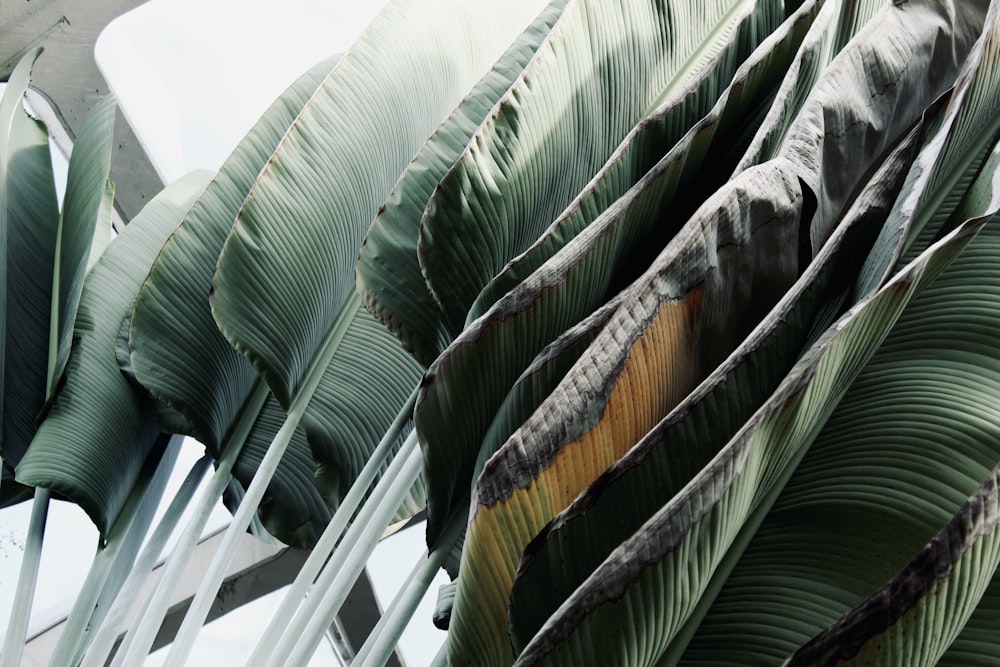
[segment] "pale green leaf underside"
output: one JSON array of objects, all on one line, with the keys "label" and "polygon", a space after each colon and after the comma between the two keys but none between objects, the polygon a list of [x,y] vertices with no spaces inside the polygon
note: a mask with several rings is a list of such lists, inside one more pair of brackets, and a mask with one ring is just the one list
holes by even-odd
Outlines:
[{"label": "pale green leaf underside", "polygon": [[441,320],[440,307],[428,291],[417,257],[420,220],[428,201],[441,178],[455,163],[470,139],[501,97],[506,93],[531,59],[564,9],[568,0],[552,0],[427,141],[403,172],[384,203],[367,234],[357,264],[358,288],[368,309],[387,327],[394,332],[421,363],[428,366],[453,337]]},{"label": "pale green leaf underside", "polygon": [[16,471],[17,479],[23,483],[47,488],[72,500],[85,510],[105,536],[130,493],[157,435],[147,397],[133,386],[119,370],[115,349],[122,323],[128,317],[141,281],[164,243],[206,184],[209,176],[200,171],[176,182],[153,199],[117,238],[88,275],[81,299],[73,336],[75,344],[63,381],[35,438]]},{"label": "pale green leaf underside", "polygon": [[35,432],[35,420],[46,399],[49,382],[50,318],[52,314],[52,294],[59,215],[46,128],[41,122],[30,119],[19,109],[15,116],[8,146],[10,154],[7,164],[6,204],[7,230],[6,335],[4,371],[3,453],[5,478],[9,478]]},{"label": "pale green leaf underside", "polygon": [[714,0],[697,4],[681,3],[666,7],[640,0],[617,3],[603,3],[580,0],[569,5],[521,79],[502,100],[432,197],[422,222],[418,252],[430,290],[444,310],[445,321],[454,334],[461,330],[476,295],[510,259],[531,245],[590,180],[632,128],[673,90],[683,87],[689,78],[731,40],[741,18],[756,8],[754,1]]},{"label": "pale green leaf underside", "polygon": [[251,190],[221,254],[214,280],[213,315],[229,341],[254,364],[281,404],[287,408],[342,309],[354,294],[356,258],[365,232],[405,166],[427,138],[490,67],[543,4],[538,0],[480,6],[457,1],[399,0],[382,11],[310,99],[282,139]]}]

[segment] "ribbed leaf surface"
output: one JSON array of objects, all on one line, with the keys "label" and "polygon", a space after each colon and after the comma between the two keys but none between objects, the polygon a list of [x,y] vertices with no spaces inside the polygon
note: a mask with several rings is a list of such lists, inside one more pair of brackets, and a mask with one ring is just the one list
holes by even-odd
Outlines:
[{"label": "ribbed leaf surface", "polygon": [[[893,260],[888,269],[897,263],[905,264],[957,221],[949,220],[955,208],[977,174],[1000,129],[1000,42],[995,15],[986,23],[983,35],[971,53],[940,116],[935,134],[921,152],[901,196],[879,241],[879,253],[871,259],[886,264],[881,255],[890,255]],[[862,288],[869,288],[871,282],[882,278],[882,274],[866,266]]]},{"label": "ribbed leaf surface", "polygon": [[217,258],[250,189],[289,127],[336,63],[328,60],[311,69],[293,84],[266,112],[230,156],[158,256],[135,301],[129,332],[130,357],[137,378],[154,396],[182,414],[188,423],[188,433],[200,440],[214,457],[220,458],[225,439],[258,377],[252,366],[221,335],[212,316],[208,298]]},{"label": "ribbed leaf surface", "polygon": [[214,280],[213,314],[229,341],[254,364],[283,406],[288,407],[310,365],[340,317],[352,318],[355,310],[347,305],[354,299],[355,264],[363,236],[406,164],[434,130],[485,73],[543,5],[537,0],[482,5],[456,1],[400,0],[385,7],[308,102],[288,130],[249,193],[220,257]]},{"label": "ribbed leaf surface", "polygon": [[116,344],[123,321],[129,316],[139,285],[168,236],[176,228],[208,180],[206,173],[195,173],[170,186],[150,202],[113,243],[89,273],[82,294],[74,331],[74,351],[50,409],[15,474],[20,482],[49,489],[72,500],[85,510],[105,536],[133,487],[157,434],[148,398],[134,387],[120,371],[116,356]]},{"label": "ribbed leaf surface", "polygon": [[[1000,458],[1000,450],[990,445],[993,438],[978,431],[991,421],[979,413],[991,405],[997,366],[987,345],[994,345],[992,330],[999,273],[992,267],[1000,233],[994,217],[966,251],[922,294],[909,305],[884,344],[844,398],[735,569],[692,644],[691,659],[714,664],[721,658],[717,640],[724,634],[729,640],[726,660],[741,660],[752,654],[782,658],[897,573],[942,526]],[[995,150],[955,215],[979,220],[1000,210],[1000,154]],[[895,654],[910,663],[933,662],[971,613],[971,608],[940,612],[959,620],[947,633],[939,623],[940,637],[925,638]],[[899,620],[933,584],[909,572],[887,587],[900,603],[875,614]],[[869,616],[863,631],[854,620],[842,644],[849,653],[886,628]],[[934,548],[919,558],[935,558],[941,572],[950,571],[955,562]],[[996,564],[970,576],[981,592]],[[945,545],[957,538],[953,530],[962,530],[963,519],[942,538]],[[747,595],[763,598],[764,614],[756,603],[747,608]],[[961,593],[945,604],[965,604]],[[763,586],[775,589],[773,596],[760,593]],[[916,651],[931,650],[920,659]],[[825,596],[829,604],[816,604]]]},{"label": "ribbed leaf surface", "polygon": [[16,450],[23,449],[23,443],[8,453],[6,442],[8,431],[6,413],[7,406],[6,391],[8,372],[5,367],[8,354],[8,318],[9,250],[10,202],[18,201],[16,186],[10,184],[10,161],[15,150],[13,145],[18,143],[17,136],[21,136],[23,141],[30,142],[30,135],[24,136],[14,127],[23,113],[22,108],[24,93],[30,82],[31,70],[41,51],[38,47],[23,56],[11,73],[0,100],[0,287],[0,376],[4,379],[0,386],[0,415],[4,415],[0,435],[0,457],[4,461],[0,482],[4,487],[3,495],[6,501],[11,501],[24,493],[15,487],[8,490],[11,466],[6,459],[16,460],[21,454]]},{"label": "ribbed leaf surface", "polygon": [[[909,299],[935,277],[959,253],[979,227],[974,223],[935,246],[872,298],[858,305],[828,331],[791,371],[777,391],[729,443],[683,490],[624,542],[620,544],[547,622],[522,654],[518,664],[573,664],[585,654],[620,664],[653,664],[699,601],[713,571],[755,505],[781,485],[782,470],[791,470],[853,379],[873,353]],[[606,641],[605,630],[612,618],[628,618],[630,631],[614,641]]]},{"label": "ribbed leaf surface", "polygon": [[879,0],[846,0],[848,1],[824,4],[804,39],[800,49],[790,67],[784,72],[780,87],[759,131],[754,136],[736,169],[737,173],[753,165],[762,163],[776,156],[788,131],[819,78],[832,60],[843,48],[885,4]]},{"label": "ribbed leaf surface", "polygon": [[58,288],[58,349],[53,376],[58,377],[63,371],[70,351],[76,313],[98,222],[108,212],[106,202],[111,159],[116,102],[111,95],[99,101],[88,114],[77,135],[69,162],[59,238],[59,257],[53,282]]},{"label": "ribbed leaf surface", "polygon": [[436,186],[462,153],[471,138],[498,101],[510,88],[532,58],[565,8],[568,0],[553,0],[518,38],[427,141],[403,172],[380,210],[366,236],[357,264],[358,288],[368,309],[387,327],[395,333],[422,364],[429,365],[451,340],[452,336],[442,322],[440,307],[427,289],[417,255],[420,219]]},{"label": "ribbed leaf surface", "polygon": [[639,0],[611,4],[581,0],[570,3],[534,60],[477,134],[432,198],[422,223],[419,247],[420,262],[432,293],[444,309],[445,321],[453,333],[460,332],[476,295],[510,259],[528,247],[553,221],[600,168],[636,123],[730,42],[742,17],[752,10],[756,2],[732,0],[663,4]]},{"label": "ribbed leaf surface", "polygon": [[[761,109],[766,109],[781,73],[785,70],[823,2],[807,2],[778,28],[778,22],[784,18],[781,6],[764,1],[742,19],[732,40],[706,65],[633,128],[594,177],[535,242],[503,268],[480,293],[470,311],[469,320],[476,318],[534,271],[642,179],[664,171],[665,165],[675,163],[677,169],[686,169],[689,178],[677,188],[692,188],[683,195],[684,203],[674,208],[693,211],[697,204],[726,180],[737,155],[732,150],[752,138]],[[703,159],[713,166],[710,172],[698,174]],[[658,238],[669,239],[674,230],[661,230]],[[650,226],[659,216],[648,216]]]},{"label": "ribbed leaf surface", "polygon": [[[449,645],[454,659],[505,650],[505,622],[493,614],[506,603],[519,553],[547,521],[637,441],[731,352],[781,297],[820,246],[853,197],[865,172],[877,164],[926,107],[954,77],[979,28],[972,8],[953,26],[929,7],[904,15],[891,7],[884,10],[828,68],[788,134],[778,159],[745,171],[709,199],[671,244],[577,365],[553,393],[486,466],[474,492],[474,510],[467,538]],[[718,515],[731,530],[741,525],[727,523],[743,506],[739,494],[769,488],[774,479],[762,478],[732,496],[733,512]],[[803,212],[802,184],[817,210],[811,221]],[[764,476],[779,475],[787,461],[782,460]],[[704,527],[706,540],[718,534]],[[933,85],[928,86],[928,70],[934,71]]]},{"label": "ribbed leaf surface", "polygon": [[[262,525],[269,533],[286,544],[302,548],[310,548],[315,544],[333,514],[313,483],[317,468],[303,430],[299,428],[295,432],[259,507],[258,514]],[[232,473],[234,480],[244,492],[252,480],[274,437],[284,422],[286,415],[272,396],[268,398],[257,417],[234,465]],[[224,496],[227,508],[235,514],[243,493]]]},{"label": "ribbed leaf surface", "polygon": [[[705,661],[717,664],[719,636],[727,636],[732,657],[766,653],[780,660],[892,578],[940,531],[1000,458],[995,435],[994,398],[998,385],[994,329],[996,316],[998,231],[995,218],[941,277],[907,307],[891,334],[844,398],[789,483],[716,601],[691,649]],[[847,622],[839,644],[849,655],[871,639],[891,648],[895,638],[883,634],[891,624],[905,630],[913,620],[909,609],[935,603],[917,601],[931,590],[937,571],[943,581],[960,556],[954,535],[945,537],[943,554],[939,544],[922,557],[940,559],[927,573],[904,572],[908,585],[889,584],[898,603],[879,613],[885,593],[866,603],[864,629]],[[897,664],[932,664],[976,603],[961,611],[968,601],[960,590],[943,596],[935,625],[940,636],[916,636],[894,647]],[[996,566],[996,554],[967,574],[981,593]],[[946,631],[947,618],[958,623]],[[799,656],[804,660],[818,645]]]},{"label": "ribbed leaf surface", "polygon": [[[714,356],[747,333],[725,316],[744,310],[748,315],[782,293],[798,272],[795,239],[801,198],[794,178],[779,170],[753,170],[718,193],[672,243],[551,395],[486,465],[474,491],[474,512],[467,537],[449,644],[451,655],[460,662],[463,655],[496,653],[509,646],[504,610],[521,550],[551,517],[569,504],[573,497],[623,454],[690,391],[719,360]],[[754,295],[738,294],[718,279],[738,266],[749,283],[768,275]],[[741,253],[718,253],[719,247],[740,247]],[[761,251],[765,248],[786,248],[786,256]],[[731,304],[729,310],[714,306],[716,298]]]},{"label": "ribbed leaf surface", "polygon": [[[252,365],[230,345],[217,328],[208,300],[217,257],[249,191],[288,128],[337,62],[333,58],[317,65],[297,80],[266,112],[230,156],[162,250],[140,290],[133,309],[129,333],[132,366],[139,382],[181,418],[166,423],[163,410],[157,411],[160,428],[195,436],[215,458],[221,457],[238,424],[246,421],[255,424],[233,467],[233,476],[244,489],[249,485],[261,459],[284,418],[284,413],[273,400],[268,402],[265,414],[249,414],[247,406],[254,387],[261,381]],[[316,466],[303,431],[297,430],[261,503],[260,518],[269,532],[283,542],[302,547],[311,546],[331,516],[314,482]],[[234,510],[236,498],[227,504]]]},{"label": "ribbed leaf surface", "polygon": [[47,130],[41,122],[30,119],[19,108],[9,135],[6,190],[7,248],[6,316],[4,382],[3,441],[4,477],[10,477],[35,432],[35,420],[45,402],[50,381],[50,322],[52,315],[52,296],[60,218],[52,172]]},{"label": "ribbed leaf surface", "polygon": [[[481,443],[498,407],[515,380],[543,347],[594,310],[630,282],[649,265],[651,249],[659,250],[679,229],[698,203],[686,201],[672,208],[677,189],[707,181],[720,186],[724,177],[708,178],[700,168],[703,163],[720,162],[737,134],[753,132],[753,123],[744,123],[742,130],[721,128],[720,117],[725,109],[731,122],[741,118],[773,92],[766,73],[773,67],[780,69],[791,54],[787,42],[794,42],[794,33],[784,32],[759,50],[740,70],[711,113],[673,145],[653,168],[577,237],[562,239],[566,228],[574,223],[557,224],[539,247],[538,256],[563,246],[561,250],[462,333],[430,368],[414,414],[431,471],[428,534],[432,543],[451,510],[466,506],[473,460],[483,457]],[[654,153],[661,148],[653,131],[628,144],[634,152]],[[685,89],[674,102],[681,106],[695,94]],[[461,420],[455,420],[454,397],[462,397]],[[607,184],[600,192],[610,192],[613,185]],[[583,222],[587,217],[571,218]]]},{"label": "ribbed leaf surface", "polygon": [[512,637],[523,646],[532,638],[548,617],[602,561],[688,483],[724,446],[776,388],[802,352],[811,333],[830,324],[828,304],[842,302],[861,263],[897,193],[918,145],[919,133],[914,130],[869,183],[816,259],[770,314],[713,373],[625,455],[550,523],[525,550],[511,594],[510,617]]},{"label": "ribbed leaf surface", "polygon": [[995,640],[996,627],[1000,627],[1000,579],[995,572],[992,581],[965,626],[938,663],[941,667],[988,667],[1000,660],[1000,646]]},{"label": "ribbed leaf surface", "polygon": [[[303,418],[303,425],[308,435],[314,458],[318,465],[315,482],[330,507],[335,509],[359,474],[382,437],[419,382],[423,369],[403,350],[399,341],[366,310],[355,302],[354,312],[337,355],[327,368]],[[410,509],[416,510],[423,506],[422,500]],[[404,434],[398,438],[397,446],[403,443]]]}]

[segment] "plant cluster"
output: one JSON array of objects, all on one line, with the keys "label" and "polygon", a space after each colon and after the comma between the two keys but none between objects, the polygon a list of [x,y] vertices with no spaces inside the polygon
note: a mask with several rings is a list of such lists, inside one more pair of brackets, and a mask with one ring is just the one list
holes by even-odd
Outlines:
[{"label": "plant cluster", "polygon": [[[997,661],[1000,432],[1000,9],[988,0],[508,0],[393,0],[343,58],[317,64],[272,105],[217,174],[194,174],[170,185],[105,249],[93,245],[109,218],[110,100],[98,106],[74,149],[62,212],[55,200],[44,129],[20,108],[35,52],[16,69],[0,107],[0,248],[3,285],[3,499],[9,504],[33,495],[41,513],[50,494],[79,504],[106,538],[55,662],[103,664],[121,627],[120,592],[143,578],[150,559],[139,548],[178,445],[165,433],[196,436],[216,469],[202,509],[224,495],[235,519],[175,642],[172,664],[183,664],[239,535],[249,529],[314,551],[250,660],[255,665],[305,664],[387,525],[427,508],[427,555],[356,661],[382,665],[428,581],[443,566],[454,581],[442,590],[434,622],[449,629],[444,661],[454,665],[991,664]],[[122,665],[142,659],[166,608],[159,590],[114,657]],[[208,510],[185,531],[160,587],[168,589]],[[2,659],[15,665],[26,616],[10,630]]]}]

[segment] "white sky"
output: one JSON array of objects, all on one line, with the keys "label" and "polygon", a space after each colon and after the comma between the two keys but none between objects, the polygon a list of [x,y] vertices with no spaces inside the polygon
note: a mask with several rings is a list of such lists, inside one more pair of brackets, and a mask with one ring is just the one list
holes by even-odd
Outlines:
[{"label": "white sky", "polygon": [[[273,99],[310,66],[329,56],[344,52],[387,0],[356,2],[337,0],[153,0],[111,22],[97,42],[97,61],[119,102],[119,109],[129,121],[164,181],[170,182],[195,169],[216,170]],[[57,501],[51,508],[32,626],[67,609],[89,565],[89,557],[96,545],[97,533],[79,508]],[[271,595],[206,627],[190,664],[240,664],[253,648],[254,625],[264,625],[281,598]],[[379,545],[369,565],[377,596],[387,605],[423,550],[423,526],[397,533]],[[0,627],[7,626],[31,503],[0,511]],[[448,580],[441,572],[400,644],[409,667],[429,664],[445,636],[429,622],[438,586]],[[167,495],[168,499],[203,450],[193,441],[186,443]],[[323,645],[311,664],[338,664],[328,647]],[[210,520],[208,531],[224,523],[228,516],[220,507]],[[164,651],[150,656],[147,665],[161,664]],[[75,554],[68,563],[66,553]]]}]

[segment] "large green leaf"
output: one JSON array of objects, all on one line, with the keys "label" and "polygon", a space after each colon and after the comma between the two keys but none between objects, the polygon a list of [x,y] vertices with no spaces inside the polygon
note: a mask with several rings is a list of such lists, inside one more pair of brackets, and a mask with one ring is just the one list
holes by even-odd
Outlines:
[{"label": "large green leaf", "polygon": [[[769,106],[777,85],[824,2],[811,1],[805,3],[779,27],[776,22],[782,18],[773,6],[759,2],[755,12],[744,17],[731,41],[704,67],[632,129],[605,164],[559,216],[529,248],[509,262],[479,294],[468,315],[473,320],[533,272],[642,179],[659,178],[669,169],[683,170],[685,177],[673,177],[680,182],[673,184],[680,196],[672,208],[674,219],[684,219],[706,197],[725,181],[740,155],[740,149],[753,137],[761,115]],[[677,229],[668,224],[654,224],[659,215],[646,215],[645,225],[655,227],[658,239],[669,239]],[[643,253],[631,261],[642,268]],[[705,163],[712,165],[710,170],[699,169]]]},{"label": "large green leaf", "polygon": [[935,133],[921,152],[887,225],[883,230],[876,249],[862,274],[861,291],[869,289],[897,264],[905,264],[958,221],[950,219],[960,199],[976,176],[1000,128],[1000,39],[993,17],[987,24],[984,34],[970,54],[943,111]]},{"label": "large green leaf", "polygon": [[716,370],[539,534],[524,552],[512,590],[509,617],[515,645],[525,646],[545,621],[602,561],[676,494],[711,460],[777,387],[802,352],[810,335],[830,324],[836,308],[851,291],[853,279],[899,189],[919,143],[920,133],[914,130],[868,185],[803,275],[768,316]]},{"label": "large green leaf", "polygon": [[116,239],[89,273],[83,289],[73,334],[74,349],[48,412],[28,450],[15,471],[19,482],[45,488],[65,496],[83,508],[105,536],[133,487],[157,435],[149,399],[120,372],[116,355],[116,345],[122,324],[130,314],[135,295],[152,262],[206,184],[209,175],[198,172],[176,182],[154,198]]},{"label": "large green leaf", "polygon": [[216,320],[229,341],[254,364],[283,406],[288,407],[303,378],[338,324],[352,320],[360,302],[355,293],[355,262],[365,232],[405,166],[428,137],[491,66],[543,5],[539,0],[526,0],[500,5],[400,0],[386,6],[311,98],[289,128],[250,191],[218,261],[211,304]]},{"label": "large green leaf", "polygon": [[[158,399],[182,414],[189,425],[189,433],[200,440],[214,457],[220,457],[226,437],[258,377],[252,366],[226,341],[214,324],[208,298],[217,257],[246,197],[287,130],[337,62],[332,60],[321,63],[303,75],[269,108],[228,159],[163,248],[138,293],[130,323],[129,340],[133,369],[138,380]],[[193,338],[199,345],[188,344]]]},{"label": "large green leaf", "polygon": [[4,381],[3,441],[4,477],[11,476],[35,431],[35,420],[47,397],[51,381],[50,350],[53,281],[58,241],[59,214],[46,129],[42,123],[31,119],[18,107],[9,136],[6,191],[7,249],[6,315]]},{"label": "large green leaf", "polygon": [[[963,4],[954,22],[924,7],[904,14],[890,7],[883,11],[829,67],[788,134],[778,159],[744,171],[711,198],[668,247],[574,369],[486,466],[476,486],[449,646],[454,657],[503,652],[506,648],[504,608],[520,552],[542,526],[639,439],[728,355],[776,302],[821,245],[868,170],[874,167],[955,74],[981,25],[982,8]],[[816,208],[810,217],[801,212],[805,195]],[[927,86],[927,70],[933,70],[937,89]]]},{"label": "large green leaf", "polygon": [[[706,2],[664,4],[639,0],[605,3],[580,0],[570,3],[520,80],[505,96],[435,191],[422,222],[418,251],[429,288],[444,310],[445,322],[454,335],[461,331],[476,295],[510,259],[531,245],[595,174],[638,121],[674,91],[682,89],[696,71],[714,58],[734,37],[742,18],[756,9],[754,0],[713,0]],[[771,12],[781,13],[780,3],[765,3]]]},{"label": "large green leaf", "polygon": [[[995,216],[962,256],[922,295],[911,303],[881,349],[846,396],[766,522],[723,591],[718,607],[713,607],[696,646],[703,656],[719,629],[734,621],[733,602],[754,578],[770,553],[796,559],[795,554],[810,553],[786,580],[776,582],[782,590],[802,591],[768,607],[778,616],[761,620],[762,627],[788,626],[778,632],[743,624],[736,646],[764,643],[771,653],[787,654],[893,575],[942,525],[1000,458],[1000,454],[984,445],[993,439],[977,435],[978,412],[990,404],[989,392],[996,386],[996,364],[986,343],[993,344],[991,319],[997,297],[998,273],[992,268],[1000,234]],[[1000,208],[1000,147],[997,143],[969,189],[960,195],[924,196],[929,205],[909,211],[916,220],[937,217],[931,206],[954,208],[951,218],[961,220],[993,214]],[[817,593],[809,579],[835,583],[839,601],[807,616],[786,607]],[[829,520],[829,537],[816,538],[803,548],[793,525],[814,525],[816,508]],[[951,572],[962,552],[943,554],[930,546],[922,557],[937,559],[942,572]],[[963,594],[947,595],[949,608],[936,613],[964,620],[972,608],[962,611]],[[890,616],[903,622],[909,606],[926,607],[917,595],[895,607]],[[981,567],[968,574],[982,589],[992,574],[993,567]],[[920,582],[908,571],[906,589],[928,591],[932,582]],[[876,500],[856,491],[866,483],[887,491]],[[883,623],[869,619],[864,624],[871,632],[864,641],[887,630]],[[935,171],[925,152],[915,169]],[[773,621],[783,614],[795,615],[795,625]],[[849,523],[860,511],[865,514],[864,528]],[[797,515],[802,498],[814,498],[804,503],[807,517]],[[890,216],[889,224],[904,231],[907,227]],[[962,622],[940,636],[953,637]],[[980,67],[972,57],[964,72]],[[955,99],[972,105],[959,89]],[[853,624],[857,641],[855,620],[843,621],[842,630]],[[964,519],[944,531],[961,530]],[[902,591],[895,580],[885,590]],[[962,197],[957,209],[945,202]],[[991,14],[990,33],[995,32],[996,16]],[[903,509],[920,505],[922,512],[912,513]],[[852,620],[867,615],[859,610],[851,614]],[[879,603],[871,600],[862,607],[877,608]],[[948,154],[938,152],[937,159],[948,161]],[[928,146],[939,144],[939,136],[933,136]],[[891,635],[880,644],[894,646]],[[824,465],[823,473],[808,472]],[[920,646],[933,646],[929,637]],[[902,195],[910,200],[914,189]],[[879,517],[893,526],[889,531]]]},{"label": "large green leaf", "polygon": [[[788,484],[713,605],[691,648],[703,663],[719,661],[718,638],[724,635],[731,642],[730,657],[765,654],[781,660],[829,624],[836,624],[792,659],[811,664],[818,654],[843,651],[846,659],[856,652],[903,656],[908,664],[932,664],[963,625],[996,568],[990,513],[975,520],[976,508],[959,509],[1000,460],[996,437],[995,398],[1000,382],[995,332],[1000,283],[996,260],[1000,245],[1000,221],[995,216],[957,260],[903,312],[888,338],[848,392]],[[989,185],[985,198],[974,192],[962,210],[996,211],[1000,203],[1000,174],[996,160],[983,180]],[[919,627],[923,617],[935,628],[929,635]],[[982,547],[972,545],[985,536]],[[822,596],[827,604],[814,604]]]},{"label": "large green leaf", "polygon": [[35,432],[35,422],[63,367],[70,350],[72,326],[99,218],[110,218],[108,177],[115,106],[112,98],[103,98],[87,116],[77,135],[70,165],[62,216],[57,202],[46,126],[25,114],[21,99],[29,70],[39,52],[26,55],[5,95],[4,112],[10,127],[4,142],[4,167],[0,176],[4,183],[2,197],[6,273],[3,285],[6,308],[4,331],[4,385],[3,436],[4,480],[7,485]]},{"label": "large green leaf", "polygon": [[[14,127],[22,113],[23,95],[29,84],[32,65],[41,53],[41,49],[36,49],[24,55],[15,67],[9,78],[0,101],[0,287],[0,372],[3,381],[0,385],[0,415],[4,415],[7,407],[6,390],[7,328],[8,310],[7,299],[9,242],[8,235],[10,201],[18,196],[16,190],[11,191],[9,165],[14,150],[12,143],[20,133]],[[0,456],[4,461],[11,456],[7,451],[5,439],[7,435],[6,417],[0,431]],[[4,495],[8,500],[23,495],[19,490],[11,491],[4,485]],[[6,481],[10,474],[10,465],[4,462],[0,479]]]},{"label": "large green leaf", "polygon": [[785,665],[839,664],[904,663],[910,665],[935,665],[961,631],[977,607],[1000,562],[1000,533],[998,529],[998,469],[994,469],[980,488],[904,570],[881,589],[793,654]]},{"label": "large green leaf", "polygon": [[802,45],[791,66],[784,72],[781,85],[759,131],[755,134],[737,167],[736,172],[766,161],[777,155],[788,131],[819,78],[833,59],[843,48],[885,4],[880,0],[846,0],[842,2],[825,4],[804,39]]},{"label": "large green leaf", "polygon": [[64,369],[70,350],[75,317],[99,219],[110,213],[107,206],[108,176],[110,170],[116,102],[112,95],[101,99],[88,114],[77,135],[69,162],[66,188],[58,239],[58,257],[53,278],[54,292],[58,294],[58,310],[53,309],[53,317],[57,319],[55,329],[58,333],[58,349],[54,363],[53,377],[58,377]]},{"label": "large green leaf", "polygon": [[[474,460],[483,457],[481,443],[498,407],[518,376],[544,346],[593,311],[648,266],[649,248],[660,248],[681,226],[697,203],[685,201],[673,207],[675,192],[698,183],[722,184],[725,175],[710,178],[700,166],[722,160],[740,133],[752,134],[753,122],[738,123],[747,112],[768,99],[773,89],[773,69],[782,69],[793,52],[801,17],[796,17],[743,64],[708,116],[698,122],[624,195],[571,240],[563,238],[575,224],[590,221],[589,215],[571,216],[555,224],[532,258],[563,248],[463,332],[429,370],[414,414],[428,463],[430,487],[428,537],[432,543],[451,512],[466,505]],[[711,84],[698,80],[699,84],[683,90],[646,122],[659,123],[674,110],[695,106],[701,89],[716,90]],[[626,144],[628,156],[663,151],[656,132],[639,132]],[[615,159],[603,174],[619,174],[598,190],[605,195],[615,191],[620,177],[636,175],[628,169],[614,169]],[[725,82],[731,78],[725,67],[719,73],[709,69],[707,76],[719,74]]]},{"label": "large green leaf", "polygon": [[[982,224],[981,220],[963,227],[930,250],[874,296],[858,305],[828,331],[791,371],[777,391],[728,444],[675,496],[611,554],[548,620],[521,654],[520,664],[576,664],[582,655],[634,664],[654,664],[698,605],[715,569],[756,509],[765,512],[827,417],[913,295],[925,287],[962,250]],[[629,618],[628,627],[609,642],[605,634],[611,618]]]},{"label": "large green leaf", "polygon": [[357,264],[358,288],[368,309],[387,327],[395,333],[422,364],[429,365],[452,338],[441,321],[440,307],[428,291],[417,257],[417,247],[420,220],[428,201],[441,178],[460,156],[471,137],[525,68],[566,6],[568,0],[553,0],[518,38],[440,127],[433,134],[406,168],[381,208],[365,238]]},{"label": "large green leaf", "polygon": [[[705,365],[719,362],[714,356],[747,333],[721,318],[745,308],[750,319],[755,308],[769,308],[797,274],[796,238],[802,201],[795,177],[782,170],[760,169],[745,172],[710,200],[677,238],[629,296],[570,372],[528,420],[487,463],[474,488],[474,507],[462,562],[462,570],[449,641],[450,653],[459,662],[471,654],[509,655],[504,609],[521,551],[544,524],[637,441],[699,382]],[[757,279],[759,288],[752,294],[738,295],[717,279],[738,263],[749,285]],[[725,312],[711,304],[716,297],[733,305]],[[761,248],[784,248],[784,255],[761,252]],[[725,247],[738,247],[743,253],[718,253]],[[668,261],[680,254],[681,262]]]},{"label": "large green leaf", "polygon": [[995,641],[995,631],[1000,623],[1000,578],[994,573],[993,579],[967,623],[937,664],[946,667],[966,667],[973,665],[984,667],[994,664],[1000,659],[1000,646]]},{"label": "large green leaf", "polygon": [[[267,532],[286,544],[300,548],[312,548],[331,517],[331,511],[313,483],[317,468],[303,430],[296,429],[291,442],[267,489],[258,511],[260,523]],[[230,512],[235,513],[267,450],[284,421],[285,413],[270,395],[256,418],[253,427],[241,448],[232,470],[233,479],[223,499]]]},{"label": "large green leaf", "polygon": [[[161,251],[138,293],[131,317],[129,339],[132,367],[138,381],[181,418],[168,425],[160,412],[160,427],[196,437],[217,460],[222,456],[242,420],[256,423],[232,470],[240,488],[247,488],[268,445],[280,426],[284,414],[272,399],[262,415],[247,412],[255,386],[261,381],[251,364],[226,341],[214,323],[208,299],[217,257],[251,187],[286,131],[338,61],[332,58],[316,65],[298,79],[266,112],[230,156]],[[329,512],[314,483],[316,467],[303,431],[297,430],[263,501],[260,514],[264,526],[278,539],[297,546],[310,546],[329,519]],[[235,508],[235,497],[226,496],[229,508]]]}]

